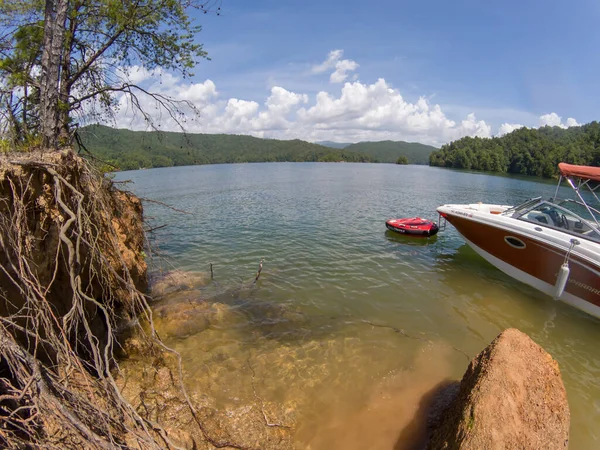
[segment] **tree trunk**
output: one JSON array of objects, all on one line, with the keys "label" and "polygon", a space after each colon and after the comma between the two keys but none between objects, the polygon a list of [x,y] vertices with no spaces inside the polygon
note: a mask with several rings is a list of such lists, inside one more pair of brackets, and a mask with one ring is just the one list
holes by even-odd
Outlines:
[{"label": "tree trunk", "polygon": [[60,143],[69,143],[72,139],[71,133],[70,112],[69,104],[72,84],[71,63],[71,57],[75,41],[75,36],[78,31],[78,27],[77,16],[82,6],[82,2],[76,1],[70,4],[70,13],[65,23],[66,34],[61,59],[61,80],[59,88],[59,109],[58,124],[59,130],[58,135]]},{"label": "tree trunk", "polygon": [[58,124],[59,114],[59,93],[61,57],[64,44],[65,30],[65,24],[69,0],[46,0],[45,7],[44,39],[42,52],[40,90],[41,111],[40,111],[42,143],[44,149],[52,150],[58,147],[58,140],[59,128]]},{"label": "tree trunk", "polygon": [[70,89],[67,81],[70,76],[70,70],[69,66],[70,62],[70,49],[68,43],[62,56],[61,67],[61,80],[59,88],[59,95],[58,99],[59,103],[57,124],[58,128],[57,136],[58,134],[59,143],[63,144],[70,142],[70,130],[69,111],[68,104],[69,106]]}]

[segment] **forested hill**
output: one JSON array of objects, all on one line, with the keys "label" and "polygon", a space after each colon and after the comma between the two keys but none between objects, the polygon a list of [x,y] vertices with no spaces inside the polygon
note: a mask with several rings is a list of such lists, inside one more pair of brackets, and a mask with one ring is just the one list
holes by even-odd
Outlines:
[{"label": "forested hill", "polygon": [[262,139],[249,136],[217,134],[187,134],[171,132],[151,132],[116,129],[99,125],[92,125],[79,130],[83,144],[93,155],[123,170],[158,167],[205,164],[288,161],[293,162],[307,161],[330,162],[342,161],[349,162],[378,162],[374,157],[343,149],[335,149],[299,140],[286,141],[282,140]]},{"label": "forested hill", "polygon": [[476,138],[466,137],[445,145],[438,151],[431,153],[429,161],[431,166],[436,166],[531,175],[545,177],[552,177],[558,174],[558,162],[566,162],[574,164],[600,166],[600,123],[592,122],[586,125],[564,129],[557,127],[544,127],[537,129],[521,128],[501,137],[489,138]]},{"label": "forested hill", "polygon": [[320,145],[327,147],[342,149],[352,144],[350,143],[343,143],[331,141],[318,141],[314,143]]},{"label": "forested hill", "polygon": [[380,162],[389,163],[396,163],[400,156],[406,156],[410,164],[427,164],[429,161],[429,157],[432,152],[439,149],[431,146],[418,143],[412,143],[400,141],[391,141],[370,142],[361,142],[344,147],[344,150],[363,153],[372,157]]}]

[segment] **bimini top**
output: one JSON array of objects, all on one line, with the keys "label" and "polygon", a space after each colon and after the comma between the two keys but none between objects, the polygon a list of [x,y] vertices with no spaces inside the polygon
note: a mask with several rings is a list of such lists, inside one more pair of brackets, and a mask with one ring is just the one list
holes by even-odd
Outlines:
[{"label": "bimini top", "polygon": [[593,167],[589,166],[575,165],[564,163],[558,163],[559,170],[561,175],[565,177],[570,176],[574,176],[578,177],[592,180],[596,181],[600,181],[600,167]]}]

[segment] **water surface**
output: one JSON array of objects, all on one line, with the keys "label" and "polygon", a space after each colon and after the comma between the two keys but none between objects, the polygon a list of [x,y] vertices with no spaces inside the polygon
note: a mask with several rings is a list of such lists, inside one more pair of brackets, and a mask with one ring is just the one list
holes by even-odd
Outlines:
[{"label": "water surface", "polygon": [[[414,240],[386,231],[384,223],[387,218],[418,216],[436,219],[435,207],[447,203],[489,203],[514,204],[536,195],[552,196],[555,185],[531,179],[504,177],[426,167],[377,164],[271,163],[180,167],[118,173],[117,178],[134,180],[130,188],[137,194],[189,212],[185,215],[148,202],[145,211],[154,226],[168,224],[155,233],[154,245],[177,269],[204,274],[204,283],[198,283],[197,296],[208,298],[220,307],[210,312],[215,319],[205,326],[177,332],[166,340],[183,354],[189,387],[213,399],[215,407],[227,409],[260,399],[266,405],[281,405],[284,411],[278,417],[295,422],[297,448],[399,448],[418,410],[420,398],[446,378],[461,378],[469,361],[503,330],[514,326],[532,337],[559,361],[571,408],[571,449],[600,448],[600,351],[600,321],[549,298],[501,273],[469,249],[452,227],[430,240]],[[251,283],[262,257],[265,265],[256,286]],[[216,282],[206,276],[212,262]],[[171,300],[177,309],[177,298]]]}]

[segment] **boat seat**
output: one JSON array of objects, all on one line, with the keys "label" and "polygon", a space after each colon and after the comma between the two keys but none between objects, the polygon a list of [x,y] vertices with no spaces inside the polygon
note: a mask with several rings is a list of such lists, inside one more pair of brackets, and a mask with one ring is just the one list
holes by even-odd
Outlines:
[{"label": "boat seat", "polygon": [[532,221],[536,221],[546,225],[548,224],[552,224],[553,222],[550,216],[547,214],[537,211],[532,211],[527,215],[527,219]]}]

